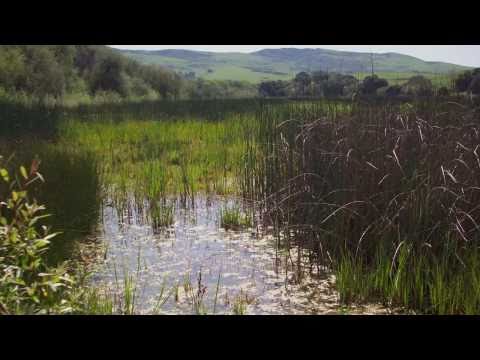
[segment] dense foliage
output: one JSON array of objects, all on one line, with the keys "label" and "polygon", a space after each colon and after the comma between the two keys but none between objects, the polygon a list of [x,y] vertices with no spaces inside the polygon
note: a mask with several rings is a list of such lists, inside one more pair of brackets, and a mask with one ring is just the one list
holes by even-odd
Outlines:
[{"label": "dense foliage", "polygon": [[299,97],[322,98],[350,98],[357,96],[394,98],[398,97],[429,97],[434,95],[445,96],[451,95],[454,89],[458,93],[469,91],[473,94],[480,94],[480,69],[461,73],[453,82],[456,86],[435,86],[430,78],[420,75],[416,75],[404,80],[400,83],[390,84],[388,80],[374,74],[367,76],[362,80],[352,75],[318,71],[310,73],[304,72],[298,73],[292,81],[263,81],[258,87],[258,96],[263,97]]},{"label": "dense foliage", "polygon": [[464,103],[450,103],[435,97],[407,104],[377,104],[355,103],[347,110],[339,104],[334,111],[316,106],[267,107],[261,114],[263,159],[255,170],[258,174],[257,199],[266,199],[264,219],[266,227],[275,225],[279,243],[298,250],[297,262],[304,258],[335,270],[337,288],[343,302],[379,300],[387,306],[398,306],[426,313],[443,314],[477,314],[480,308],[479,255],[480,188],[478,108]]},{"label": "dense foliage", "polygon": [[17,98],[31,97],[40,99],[51,98],[56,100],[71,96],[78,98],[87,97],[95,97],[113,100],[120,98],[133,97],[151,97],[171,98],[179,95],[182,81],[178,75],[159,66],[153,65],[142,65],[117,53],[105,46],[78,45],[5,45],[0,47],[0,95]]},{"label": "dense foliage", "polygon": [[50,100],[51,102],[78,103],[86,102],[109,103],[135,99],[146,100],[187,98],[192,99],[211,99],[255,97],[257,93],[256,85],[248,82],[223,80],[215,81],[196,78],[194,73],[175,73],[159,65],[143,64],[105,46],[79,45],[0,45],[0,97],[10,100]]},{"label": "dense foliage", "polygon": [[56,267],[49,267],[44,259],[51,239],[58,234],[48,232],[48,228],[39,225],[40,221],[46,215],[41,215],[45,207],[29,200],[26,189],[28,185],[42,178],[36,171],[38,164],[34,162],[29,172],[24,167],[20,167],[20,176],[13,180],[6,169],[0,165],[0,181],[7,185],[10,190],[9,196],[1,197],[0,208],[0,314],[13,314],[58,313],[71,311],[67,295],[75,281],[67,272],[66,263]]},{"label": "dense foliage", "polygon": [[350,75],[346,75],[335,73],[329,73],[321,71],[317,71],[312,73],[302,72],[298,73],[292,81],[268,81],[262,82],[259,86],[259,95],[263,97],[325,97],[329,98],[346,96],[350,96],[358,89],[359,83],[357,79]]},{"label": "dense foliage", "polygon": [[467,71],[460,74],[455,80],[455,89],[459,92],[469,92],[476,95],[480,95],[480,68],[475,68],[477,69]]},{"label": "dense foliage", "polygon": [[200,78],[198,79],[189,81],[184,83],[184,97],[190,99],[213,99],[236,98],[248,98],[255,97],[257,93],[257,86],[248,82],[234,81],[219,81],[205,80]]}]

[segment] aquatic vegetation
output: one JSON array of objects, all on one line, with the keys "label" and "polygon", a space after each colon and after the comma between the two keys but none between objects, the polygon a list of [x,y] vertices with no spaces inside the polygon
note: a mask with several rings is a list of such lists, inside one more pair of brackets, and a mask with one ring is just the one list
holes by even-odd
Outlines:
[{"label": "aquatic vegetation", "polygon": [[392,103],[354,103],[348,112],[329,111],[323,114],[314,114],[299,108],[291,114],[278,109],[267,109],[259,116],[262,120],[262,165],[256,173],[259,182],[264,181],[264,187],[255,189],[255,197],[263,200],[264,222],[274,227],[279,245],[287,248],[298,247],[315,263],[325,265],[334,270],[342,301],[380,301],[389,306],[398,306],[428,313],[478,313],[480,304],[476,288],[480,268],[478,264],[479,217],[478,208],[479,195],[478,138],[478,110],[471,106],[446,103],[434,98],[427,101],[419,101],[408,106]]},{"label": "aquatic vegetation", "polygon": [[[381,101],[369,103],[338,101],[255,101],[169,102],[107,105],[71,108],[64,115],[58,113],[44,132],[53,138],[30,142],[17,139],[9,144],[1,143],[1,152],[18,150],[9,166],[36,158],[46,182],[33,184],[30,194],[41,203],[46,203],[53,217],[38,219],[38,225],[51,226],[62,234],[51,238],[49,250],[42,253],[50,267],[67,259],[75,259],[76,244],[95,232],[106,211],[112,210],[120,227],[145,226],[159,242],[167,239],[166,233],[176,228],[181,209],[194,212],[200,198],[221,195],[234,201],[215,208],[213,217],[218,227],[239,232],[221,234],[242,237],[241,231],[258,224],[262,234],[272,236],[275,256],[286,264],[284,271],[294,271],[293,281],[301,282],[307,273],[333,271],[341,302],[345,304],[376,301],[386,306],[438,314],[475,314],[480,310],[479,213],[478,109],[470,104],[451,104],[434,98],[409,104]],[[76,292],[77,300],[84,305],[68,305],[77,312],[134,314],[139,312],[139,281],[127,265],[112,291],[102,288]],[[219,299],[220,273],[216,279],[216,275],[199,272],[196,285],[186,278],[175,285],[165,281],[156,294],[155,313],[170,302],[181,303],[186,297],[193,313],[202,314],[225,308]],[[227,301],[229,312],[244,314],[250,301],[244,293]],[[19,121],[29,122],[35,116],[18,111]],[[13,195],[5,184],[0,187],[0,194]],[[13,122],[4,126],[15,132]],[[221,247],[207,241],[205,246]],[[213,295],[207,297],[207,284]]]},{"label": "aquatic vegetation", "polygon": [[251,297],[245,292],[241,289],[239,293],[235,296],[233,302],[232,311],[234,315],[246,315],[247,311],[247,307],[254,302],[254,298]]},{"label": "aquatic vegetation", "polygon": [[149,210],[149,214],[152,220],[152,226],[155,231],[160,231],[174,224],[174,206],[172,205],[163,204],[159,202],[153,202],[150,206]]},{"label": "aquatic vegetation", "polygon": [[233,207],[226,207],[221,210],[220,217],[220,226],[227,230],[239,230],[245,228],[249,228],[253,226],[253,223],[251,215],[243,213],[237,205]]},{"label": "aquatic vegetation", "polygon": [[207,315],[207,309],[205,303],[205,297],[207,293],[207,288],[202,282],[202,271],[200,270],[197,277],[197,289],[194,288],[191,282],[190,278],[190,274],[185,274],[184,280],[184,284],[183,288],[188,301],[192,307],[193,314],[198,315]]}]

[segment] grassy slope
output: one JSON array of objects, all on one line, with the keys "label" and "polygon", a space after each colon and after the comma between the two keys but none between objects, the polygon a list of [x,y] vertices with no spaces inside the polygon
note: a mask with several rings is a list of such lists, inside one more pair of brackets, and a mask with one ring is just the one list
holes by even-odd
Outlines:
[{"label": "grassy slope", "polygon": [[[301,71],[324,70],[359,74],[361,78],[371,70],[370,54],[334,51],[330,50],[274,49],[249,54],[239,53],[214,53],[170,50],[164,51],[127,51],[123,53],[144,63],[164,65],[176,71],[187,72],[195,72],[197,77],[213,80],[238,80],[256,83],[266,80],[288,80]],[[436,82],[444,83],[446,77],[449,73],[461,71],[467,68],[458,65],[436,62],[426,62],[413,57],[399,54],[389,53],[385,54],[376,54],[374,62],[375,71],[396,83],[419,73],[431,78]]]}]

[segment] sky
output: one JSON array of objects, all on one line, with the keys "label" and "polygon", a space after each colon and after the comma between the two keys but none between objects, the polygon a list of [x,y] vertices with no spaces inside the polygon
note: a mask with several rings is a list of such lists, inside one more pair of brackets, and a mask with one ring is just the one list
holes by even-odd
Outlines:
[{"label": "sky", "polygon": [[414,56],[426,61],[440,61],[469,66],[480,67],[480,45],[381,45],[109,45],[113,47],[124,49],[147,50],[176,49],[182,49],[218,52],[251,52],[263,49],[272,48],[320,48],[347,51],[370,52],[378,53],[393,52]]}]

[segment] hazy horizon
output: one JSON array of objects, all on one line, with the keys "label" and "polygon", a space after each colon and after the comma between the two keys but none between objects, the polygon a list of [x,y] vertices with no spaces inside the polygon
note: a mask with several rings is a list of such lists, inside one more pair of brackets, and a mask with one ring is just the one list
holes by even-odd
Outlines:
[{"label": "hazy horizon", "polygon": [[444,62],[473,67],[480,67],[480,45],[381,45],[108,45],[115,48],[137,50],[155,50],[178,49],[217,52],[234,52],[249,53],[264,49],[287,48],[317,48],[342,51],[361,52],[386,53],[393,52],[416,57],[425,61],[435,61]]}]

